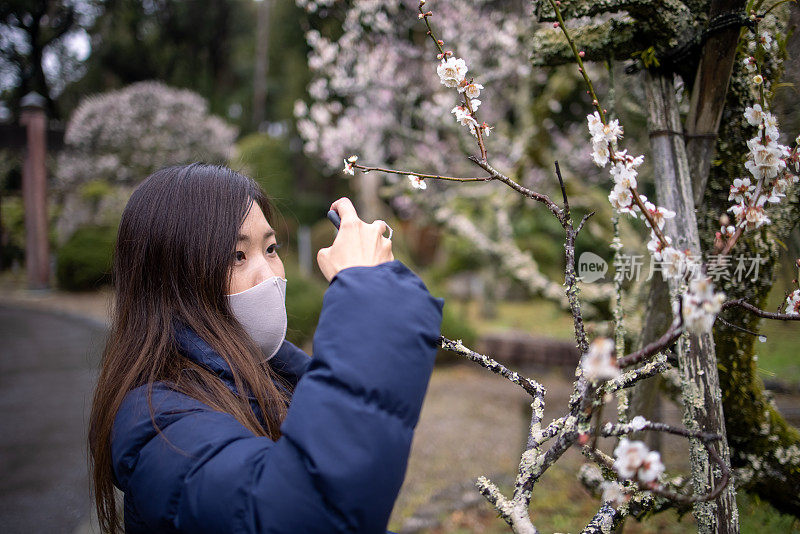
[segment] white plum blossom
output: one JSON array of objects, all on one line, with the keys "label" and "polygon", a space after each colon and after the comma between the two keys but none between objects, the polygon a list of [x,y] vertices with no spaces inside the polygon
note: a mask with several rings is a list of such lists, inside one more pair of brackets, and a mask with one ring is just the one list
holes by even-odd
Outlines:
[{"label": "white plum blossom", "polygon": [[[485,121],[478,127],[484,137],[485,137],[490,135],[490,131],[494,128],[489,126]],[[477,122],[474,124],[470,123],[468,125],[470,132],[473,136],[477,137],[477,132],[476,128]]]},{"label": "white plum blossom", "polygon": [[728,200],[733,200],[738,203],[744,202],[745,198],[749,200],[751,192],[755,190],[755,186],[752,185],[749,178],[735,178],[731,187]]},{"label": "white plum blossom", "polygon": [[796,289],[787,297],[786,304],[785,313],[791,315],[800,315],[800,289]]},{"label": "white plum blossom", "polygon": [[749,56],[743,60],[743,64],[744,64],[746,70],[750,73],[751,73],[755,72],[757,68],[756,65],[755,58],[751,56]]},{"label": "white plum blossom", "polygon": [[646,483],[656,482],[658,478],[664,471],[664,466],[661,460],[660,453],[656,451],[650,451],[646,455],[642,464],[638,471],[638,479]]},{"label": "white plum blossom", "polygon": [[618,185],[616,185],[611,192],[608,197],[611,204],[618,212],[632,214],[635,218],[636,215],[632,208],[633,204],[633,194],[629,188]]},{"label": "white plum blossom", "polygon": [[621,372],[614,356],[614,341],[608,338],[597,338],[590,344],[589,351],[581,358],[581,365],[585,377],[591,381],[607,380],[619,376]]},{"label": "white plum blossom", "polygon": [[615,142],[622,137],[623,133],[623,129],[618,120],[614,119],[602,128],[604,140],[610,143]]},{"label": "white plum blossom", "polygon": [[765,144],[761,136],[757,136],[747,141],[747,145],[749,150],[749,158],[745,166],[757,180],[763,178],[770,179],[776,177],[778,172],[786,168],[786,163],[783,158],[790,156],[788,147],[779,144],[775,141],[771,140]]},{"label": "white plum blossom", "polygon": [[638,185],[636,180],[637,172],[633,166],[625,164],[624,162],[618,161],[612,165],[610,172],[616,184],[626,188],[634,188]]},{"label": "white plum blossom", "polygon": [[447,59],[443,59],[437,67],[437,73],[442,84],[451,88],[459,86],[464,79],[467,72],[468,68],[464,60],[460,58],[450,57]]},{"label": "white plum blossom", "polygon": [[723,237],[731,237],[735,232],[735,227],[732,225],[726,225],[728,226],[723,225],[720,229],[720,232]]},{"label": "white plum blossom", "polygon": [[411,185],[414,189],[424,190],[427,188],[427,184],[424,179],[416,175],[410,174],[406,176],[409,180]]},{"label": "white plum blossom", "polygon": [[662,271],[662,276],[666,279],[676,279],[682,276],[689,267],[689,259],[685,253],[668,245],[661,251]]},{"label": "white plum blossom", "polygon": [[587,115],[587,125],[592,138],[593,151],[592,156],[595,162],[598,166],[603,167],[609,162],[609,143],[615,143],[623,135],[623,128],[616,119],[609,122],[607,125],[603,123],[598,112],[596,110],[594,113]]},{"label": "white plum blossom", "polygon": [[628,154],[627,150],[618,151],[614,153],[615,159],[619,160],[624,162],[627,167],[635,169],[639,167],[644,161],[644,156],[640,155],[635,157]]},{"label": "white plum blossom", "polygon": [[604,141],[608,143],[616,142],[623,134],[623,129],[618,120],[614,119],[607,124],[603,124],[600,118],[599,113],[595,111],[592,115],[587,115],[587,120],[588,126],[593,142],[599,142]]},{"label": "white plum blossom", "polygon": [[586,116],[587,120],[589,132],[593,139],[598,136],[602,136],[602,130],[604,126],[598,112],[595,112]]},{"label": "white plum blossom", "polygon": [[663,207],[657,206],[648,201],[643,203],[649,214],[659,229],[663,229],[666,219],[670,219],[675,217],[676,213],[673,211]]},{"label": "white plum blossom", "polygon": [[756,85],[760,85],[763,83],[763,79],[762,75],[758,74],[756,74],[756,75],[752,77],[752,82]]},{"label": "white plum blossom", "polygon": [[[455,114],[457,122],[464,126],[469,126],[470,128],[479,126],[477,122],[465,106],[457,106],[451,109],[451,113]],[[478,102],[479,105],[481,103],[477,100],[472,102]]]},{"label": "white plum blossom", "polygon": [[343,171],[346,174],[350,175],[354,175],[354,168],[353,166],[358,159],[358,155],[353,155],[343,161],[345,165]]},{"label": "white plum blossom", "polygon": [[775,203],[779,202],[781,198],[785,197],[787,191],[792,184],[796,183],[800,180],[797,176],[784,173],[783,175],[776,178],[773,184],[773,187],[770,193],[770,197],[766,200]]},{"label": "white plum blossom", "polygon": [[593,143],[592,157],[595,163],[600,167],[604,167],[608,163],[609,159],[609,152],[608,145],[603,142],[599,143]]},{"label": "white plum blossom", "polygon": [[622,478],[629,479],[637,479],[643,482],[655,482],[664,470],[664,466],[661,461],[660,454],[655,451],[650,451],[644,443],[640,441],[631,441],[626,438],[622,438],[614,451],[615,460],[613,466],[616,471]]},{"label": "white plum blossom", "polygon": [[672,239],[668,236],[664,236],[666,241],[666,245],[661,241],[655,233],[651,229],[650,238],[647,247],[653,256],[655,260],[662,261],[662,253],[664,249],[672,244]]},{"label": "white plum blossom", "polygon": [[760,105],[761,104],[755,104],[754,106],[746,108],[744,115],[748,123],[753,126],[757,126],[761,124],[764,116],[764,114]]},{"label": "white plum blossom", "polygon": [[738,226],[743,226],[748,230],[752,230],[761,227],[762,225],[771,223],[771,219],[766,215],[763,207],[768,197],[762,196],[761,195],[754,205],[746,205],[743,203],[738,204],[728,209],[735,214]]},{"label": "white plum blossom", "polygon": [[[758,128],[764,128],[766,137],[772,141],[777,141],[780,135],[778,127],[778,122],[776,117],[773,113],[769,112],[765,112],[763,115],[763,124]],[[786,147],[786,151],[788,151],[788,147]]]},{"label": "white plum blossom", "polygon": [[772,37],[768,32],[764,31],[759,35],[759,41],[763,48],[768,51],[771,50],[774,41]]},{"label": "white plum blossom", "polygon": [[725,293],[715,291],[710,277],[704,276],[696,276],[690,281],[688,290],[683,296],[683,319],[687,329],[695,334],[710,333],[717,315],[725,298]]},{"label": "white plum blossom", "polygon": [[630,497],[624,492],[623,487],[619,482],[613,481],[603,481],[600,485],[602,492],[601,500],[609,504],[614,507],[618,507],[625,503]]},{"label": "white plum blossom", "polygon": [[480,92],[484,87],[481,84],[473,82],[465,86],[459,87],[459,92],[463,92],[471,99],[479,98]]}]

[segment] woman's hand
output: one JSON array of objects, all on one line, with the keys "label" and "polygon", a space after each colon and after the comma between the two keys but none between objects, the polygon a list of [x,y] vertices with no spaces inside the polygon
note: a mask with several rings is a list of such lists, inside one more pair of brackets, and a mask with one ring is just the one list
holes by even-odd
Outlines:
[{"label": "woman's hand", "polygon": [[393,260],[391,240],[382,236],[388,227],[384,221],[377,220],[369,225],[360,219],[351,201],[347,198],[343,197],[333,203],[330,208],[338,213],[341,219],[339,231],[333,243],[330,247],[320,249],[317,255],[318,264],[323,274],[329,282],[341,270],[349,267],[360,266],[371,266]]}]

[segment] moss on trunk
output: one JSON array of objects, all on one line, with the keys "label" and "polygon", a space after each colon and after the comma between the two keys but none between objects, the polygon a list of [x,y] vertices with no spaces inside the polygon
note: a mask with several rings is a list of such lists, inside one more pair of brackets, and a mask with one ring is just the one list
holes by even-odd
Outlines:
[{"label": "moss on trunk", "polygon": [[[800,517],[800,431],[788,424],[770,401],[757,372],[755,356],[756,336],[725,326],[718,320],[714,332],[728,438],[732,451],[732,466],[737,469],[737,489],[746,489],[756,493],[781,511]],[[712,237],[719,226],[719,217],[730,205],[727,196],[733,178],[743,175],[742,154],[746,154],[746,140],[755,134],[755,129],[747,125],[742,116],[745,107],[752,102],[738,60],[728,95],[717,148],[717,159],[711,170],[702,205],[698,207],[701,233],[705,237],[704,250],[710,250]],[[722,281],[722,288],[729,298],[742,298],[763,309],[774,281],[780,250],[778,243],[786,240],[800,218],[797,186],[778,206],[769,208],[768,215],[774,222],[757,231],[745,233],[732,251],[734,260],[739,255],[763,258],[756,281]],[[762,319],[740,309],[733,308],[723,312],[722,317],[732,323],[757,332]],[[772,71],[765,78],[777,79],[779,73]]]}]

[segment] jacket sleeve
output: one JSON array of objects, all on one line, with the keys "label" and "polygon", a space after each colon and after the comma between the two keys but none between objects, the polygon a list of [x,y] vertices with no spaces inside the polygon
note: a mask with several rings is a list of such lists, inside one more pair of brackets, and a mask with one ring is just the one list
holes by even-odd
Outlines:
[{"label": "jacket sleeve", "polygon": [[314,355],[297,385],[282,429],[282,437],[276,441],[254,436],[228,414],[216,412],[187,397],[175,393],[157,402],[157,421],[162,433],[153,433],[149,416],[132,416],[133,409],[122,406],[116,420],[112,451],[117,479],[140,518],[154,530],[197,532],[338,532],[383,533],[404,478],[413,435],[434,362],[444,302],[431,296],[420,279],[397,260],[370,267],[352,267],[338,272],[325,294],[320,319],[314,338]]}]

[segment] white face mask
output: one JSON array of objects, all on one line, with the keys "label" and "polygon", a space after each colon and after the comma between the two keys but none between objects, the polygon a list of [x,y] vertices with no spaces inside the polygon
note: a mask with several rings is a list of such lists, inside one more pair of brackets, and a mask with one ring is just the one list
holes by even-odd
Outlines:
[{"label": "white face mask", "polygon": [[261,349],[266,361],[274,356],[284,341],[287,327],[287,318],[285,305],[286,285],[287,279],[274,276],[244,291],[227,296],[234,315],[247,332]]}]

